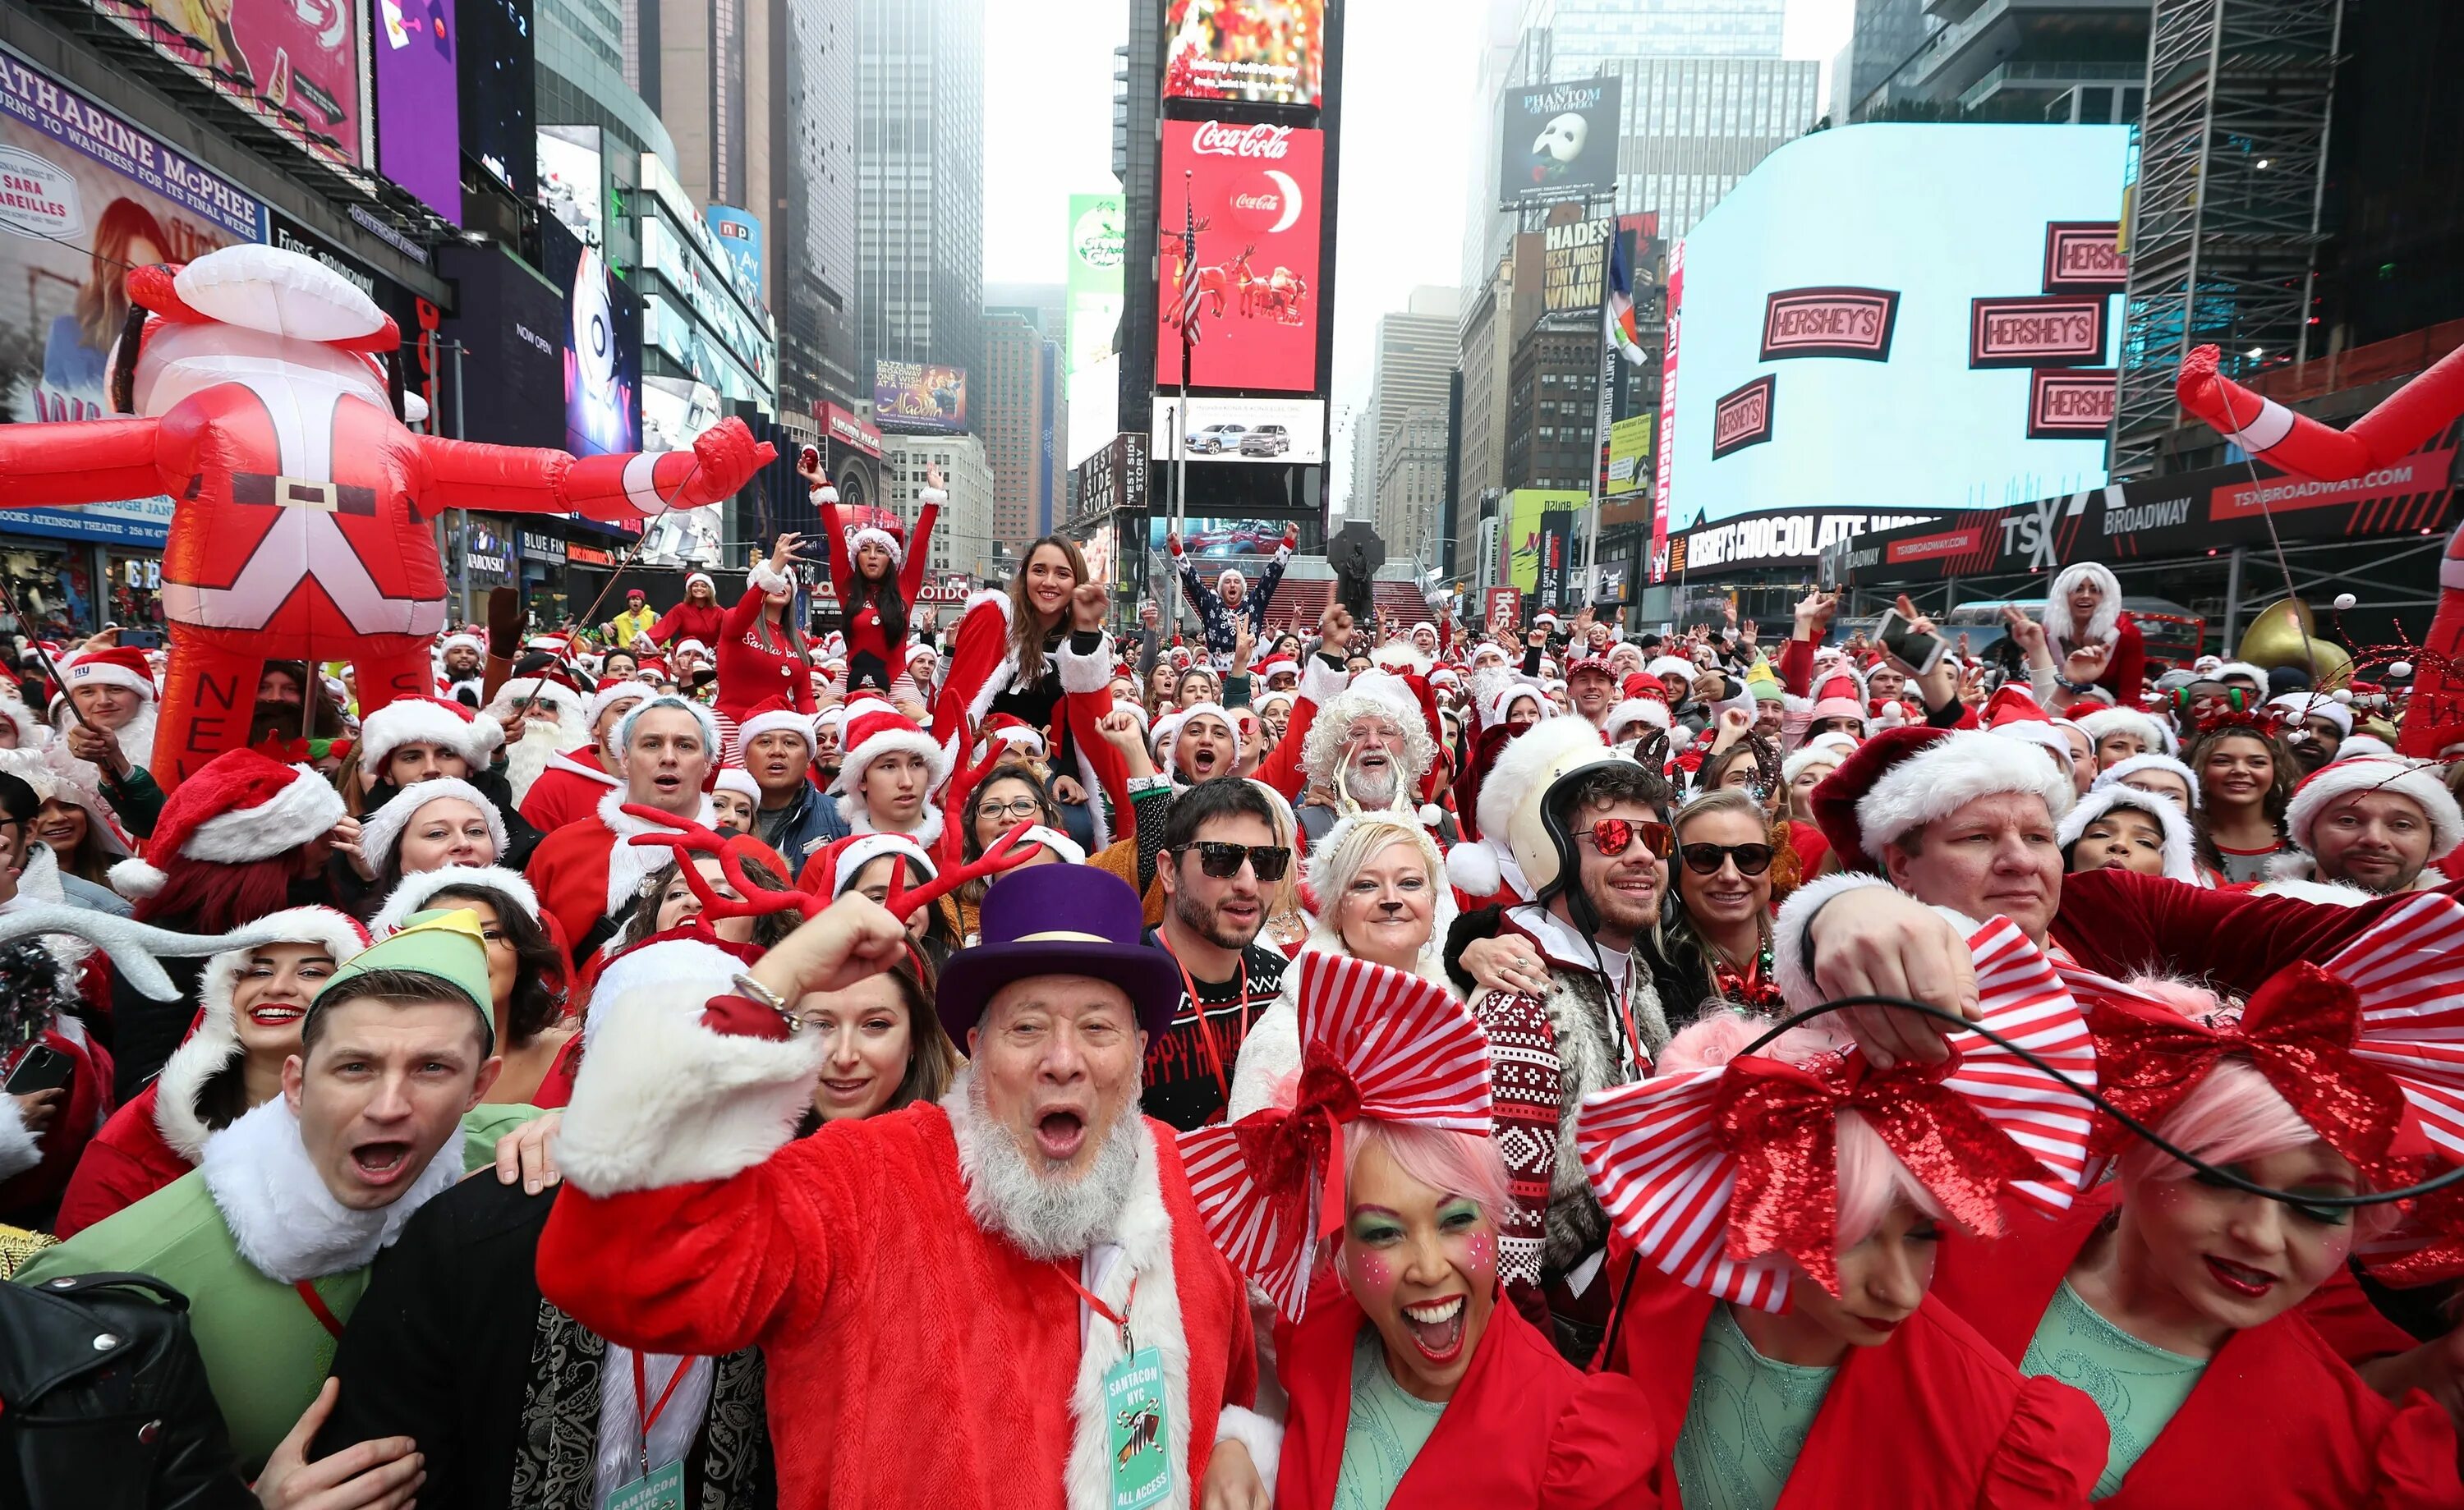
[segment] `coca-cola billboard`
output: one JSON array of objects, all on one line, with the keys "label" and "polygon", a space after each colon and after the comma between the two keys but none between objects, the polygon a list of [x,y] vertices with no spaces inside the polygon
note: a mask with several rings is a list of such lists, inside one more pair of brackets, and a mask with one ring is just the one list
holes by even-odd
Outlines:
[{"label": "coca-cola billboard", "polygon": [[[1156,381],[1159,388],[1176,388],[1181,382],[1183,319],[1188,321],[1190,386],[1293,393],[1319,392],[1318,347],[1324,138],[1319,131],[1280,125],[1165,120],[1163,135]],[[1184,269],[1180,234],[1191,222],[1197,226],[1195,265]]]}]

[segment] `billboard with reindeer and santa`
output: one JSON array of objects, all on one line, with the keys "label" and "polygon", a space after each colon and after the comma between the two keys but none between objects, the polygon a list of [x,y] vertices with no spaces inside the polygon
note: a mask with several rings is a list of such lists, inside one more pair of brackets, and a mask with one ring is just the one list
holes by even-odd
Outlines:
[{"label": "billboard with reindeer and santa", "polygon": [[[1188,329],[1190,387],[1296,393],[1319,392],[1318,350],[1323,132],[1297,127],[1202,120],[1164,120],[1162,130],[1160,282],[1157,300],[1156,387],[1167,391],[1180,384],[1184,320]],[[1194,225],[1195,254],[1184,263],[1181,233]]]}]

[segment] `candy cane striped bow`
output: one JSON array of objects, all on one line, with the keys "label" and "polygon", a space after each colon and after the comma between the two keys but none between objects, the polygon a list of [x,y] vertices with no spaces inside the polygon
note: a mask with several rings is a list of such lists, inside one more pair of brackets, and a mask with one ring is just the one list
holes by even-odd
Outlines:
[{"label": "candy cane striped bow", "polygon": [[[1319,1239],[1343,1222],[1345,1183],[1342,1126],[1362,1117],[1485,1135],[1491,1130],[1488,1040],[1477,1020],[1441,986],[1415,974],[1337,954],[1313,952],[1300,956],[1297,1003],[1303,1067],[1296,1103],[1289,1110],[1263,1109],[1235,1124],[1183,1132],[1178,1141],[1192,1191],[1210,1236],[1237,1269],[1262,1286],[1293,1321],[1301,1320]],[[1309,1194],[1312,1177],[1322,1191],[1318,1221],[1310,1222]]]},{"label": "candy cane striped bow", "polygon": [[[1576,1138],[1588,1178],[1617,1231],[1660,1270],[1723,1299],[1777,1312],[1785,1305],[1791,1259],[1836,1294],[1837,1116],[1845,1109],[1859,1112],[1894,1153],[1956,1219],[1981,1233],[2000,1232],[2004,1190],[2041,1211],[2067,1208],[2082,1177],[2092,1122],[2086,1104],[2006,1049],[1972,1031],[1951,1035],[1947,1065],[1903,1064],[1877,1070],[1854,1048],[1797,1065],[1758,1057],[1604,1090],[1585,1099]],[[2078,1007],[2041,953],[2015,926],[1998,916],[1970,936],[1986,1025],[2085,1086],[2095,1080],[2094,1045]]]},{"label": "candy cane striped bow", "polygon": [[[2100,1048],[2106,1098],[2143,1122],[2155,1123],[2176,1107],[2227,1057],[2245,1058],[2321,1136],[2375,1184],[2409,1184],[2423,1154],[2464,1159],[2464,907],[2442,895],[2426,893],[2405,900],[2322,966],[2300,960],[2270,977],[2239,1012],[2212,1023],[2193,1021],[2106,977],[2071,967],[2062,975],[2084,1007]],[[2117,1148],[2128,1134],[2113,1125],[2100,1133],[2099,1149]]]}]

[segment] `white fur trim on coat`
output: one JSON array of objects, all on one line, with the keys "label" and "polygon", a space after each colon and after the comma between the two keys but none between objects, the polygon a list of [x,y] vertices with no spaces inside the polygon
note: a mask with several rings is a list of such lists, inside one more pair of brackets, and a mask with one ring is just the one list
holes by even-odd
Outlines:
[{"label": "white fur trim on coat", "polygon": [[39,1166],[42,1155],[39,1138],[26,1127],[21,1109],[13,1097],[0,1096],[0,1182]]},{"label": "white fur trim on coat", "polygon": [[438,799],[456,799],[476,808],[483,817],[499,858],[505,855],[510,843],[503,817],[487,797],[464,779],[439,777],[400,789],[392,799],[362,820],[361,851],[371,866],[380,868],[394,852],[402,835],[421,808]]},{"label": "white fur trim on coat", "polygon": [[2156,820],[2163,834],[2164,876],[2178,881],[2203,885],[2194,856],[2193,834],[2188,818],[2166,798],[2116,783],[2095,787],[2061,819],[2057,829],[2057,842],[2066,851],[2091,825],[2116,806],[2127,807]]},{"label": "white fur trim on coat", "polygon": [[1297,694],[1300,699],[1318,707],[1325,707],[1340,695],[1349,684],[1352,674],[1340,667],[1329,665],[1322,655],[1310,655],[1307,660],[1298,682]]},{"label": "white fur trim on coat", "polygon": [[1070,636],[1066,634],[1053,655],[1064,693],[1090,694],[1105,691],[1109,687],[1115,663],[1109,634],[1100,639],[1094,649],[1082,655],[1073,650]]},{"label": "white fur trim on coat", "polygon": [[1262,1482],[1271,1490],[1278,1473],[1283,1427],[1261,1413],[1226,1402],[1220,1411],[1216,1441],[1218,1446],[1226,1441],[1237,1441],[1246,1450]]},{"label": "white fur trim on coat", "polygon": [[736,993],[730,977],[743,966],[732,956],[707,946],[658,944],[627,955],[613,989],[603,979],[588,1013],[586,1047],[558,1139],[557,1155],[563,1171],[580,1188],[600,1196],[729,1177],[768,1158],[786,1142],[807,1109],[825,1055],[824,1035],[802,1032],[782,1040],[725,1035],[712,1031],[699,1020],[709,997]]},{"label": "white fur trim on coat", "polygon": [[[1138,1163],[1129,1197],[1111,1236],[1118,1257],[1089,1287],[1116,1314],[1125,1314],[1137,1346],[1157,1349],[1164,1376],[1163,1395],[1169,1428],[1168,1459],[1177,1470],[1167,1505],[1183,1510],[1193,1503],[1190,1477],[1189,1350],[1178,1297],[1172,1242],[1172,1219],[1163,1200],[1153,1127],[1141,1118]],[[1108,1510],[1111,1505],[1111,1417],[1104,1393],[1104,1375],[1125,1358],[1118,1330],[1097,1319],[1088,1326],[1071,1392],[1072,1439],[1065,1469],[1065,1500],[1067,1510]],[[967,1071],[962,1071],[940,1104],[950,1120],[961,1178],[968,1191],[971,1214],[990,1229],[975,1207],[977,1149],[984,1137],[1001,1134],[979,1127],[967,1099]]]},{"label": "white fur trim on coat", "polygon": [[452,1186],[463,1173],[462,1136],[457,1127],[393,1203],[364,1211],[345,1208],[331,1194],[302,1143],[299,1126],[285,1097],[277,1096],[249,1111],[208,1140],[199,1164],[204,1182],[243,1259],[261,1273],[286,1285],[367,1266],[425,1203]]},{"label": "white fur trim on coat", "polygon": [[1774,921],[1772,946],[1775,981],[1791,1010],[1801,1010],[1818,1004],[1824,998],[1809,973],[1805,952],[1808,929],[1816,913],[1832,899],[1847,891],[1871,886],[1890,887],[1890,883],[1879,876],[1858,872],[1839,872],[1799,886],[1781,907]]},{"label": "white fur trim on coat", "polygon": [[[628,842],[634,836],[668,830],[622,812],[627,794],[621,788],[603,795],[596,806],[596,816],[615,837],[608,856],[605,902],[610,916],[633,899],[644,882],[676,858],[676,851],[665,845],[635,845]],[[715,818],[709,797],[700,795],[695,820],[708,827]]]},{"label": "white fur trim on coat", "polygon": [[[922,810],[918,827],[903,836],[923,846],[928,852],[936,846],[944,831],[945,821],[942,809],[929,799]],[[835,799],[840,818],[848,824],[850,833],[865,834],[883,832],[874,827],[869,811],[856,794],[848,793]]]},{"label": "white fur trim on coat", "polygon": [[[192,1164],[198,1160],[210,1134],[196,1103],[209,1082],[245,1054],[236,1030],[233,997],[237,979],[253,956],[253,947],[217,953],[207,962],[198,984],[199,1023],[165,1061],[158,1076],[154,1114],[156,1127],[171,1149]],[[280,942],[323,944],[338,966],[350,962],[365,946],[358,928],[348,916],[326,907],[305,907],[279,910],[257,921],[256,929],[280,928],[285,935]]]},{"label": "white fur trim on coat", "polygon": [[765,593],[790,589],[794,586],[794,579],[789,575],[773,568],[766,557],[755,561],[746,574],[748,588]]},{"label": "white fur trim on coat", "polygon": [[2071,809],[2076,796],[2070,773],[2041,758],[2022,742],[1979,730],[1962,730],[1925,745],[1882,773],[1856,805],[1859,837],[1868,859],[1881,864],[1885,844],[1912,829],[1947,817],[1976,799],[2003,793],[2032,793],[2042,798],[2056,822]]},{"label": "white fur trim on coat", "polygon": [[292,767],[297,775],[271,799],[253,807],[221,814],[197,825],[180,852],[188,859],[233,864],[268,858],[307,843],[329,832],[346,814],[341,798],[328,780],[305,765]]},{"label": "white fur trim on coat", "polygon": [[2330,803],[2346,797],[2379,790],[2409,799],[2423,811],[2433,829],[2429,858],[2435,862],[2464,843],[2464,812],[2448,790],[2435,764],[2387,757],[2366,756],[2334,762],[2304,779],[2297,788],[2284,813],[2289,837],[2305,852],[2316,854],[2313,834],[2317,820]]}]

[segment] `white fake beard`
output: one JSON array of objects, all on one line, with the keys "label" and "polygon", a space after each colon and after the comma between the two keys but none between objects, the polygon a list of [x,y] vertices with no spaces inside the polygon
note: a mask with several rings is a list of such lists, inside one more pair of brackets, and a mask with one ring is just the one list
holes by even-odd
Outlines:
[{"label": "white fake beard", "polygon": [[1391,808],[1395,803],[1399,789],[1400,768],[1391,758],[1381,778],[1354,769],[1346,774],[1345,790],[1355,804],[1365,811],[1379,811]]},{"label": "white fake beard", "polygon": [[974,1136],[960,1142],[969,1215],[985,1230],[1004,1236],[1031,1258],[1055,1259],[1079,1257],[1114,1235],[1136,1179],[1141,1127],[1135,1085],[1084,1173],[1072,1178],[1045,1173],[1042,1156],[1023,1147],[1011,1129],[992,1115],[980,1076],[971,1071],[962,1074],[964,1105],[974,1123]]},{"label": "white fake beard", "polygon": [[157,720],[155,704],[148,700],[142,704],[138,714],[114,733],[123,756],[134,766],[143,769],[150,766],[156,735]]},{"label": "white fake beard", "polygon": [[506,749],[507,777],[515,803],[518,805],[526,797],[533,783],[544,771],[550,758],[578,743],[588,743],[586,737],[577,741],[572,731],[554,719],[534,717],[526,721],[522,739]]}]

